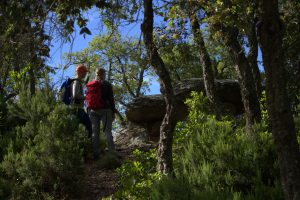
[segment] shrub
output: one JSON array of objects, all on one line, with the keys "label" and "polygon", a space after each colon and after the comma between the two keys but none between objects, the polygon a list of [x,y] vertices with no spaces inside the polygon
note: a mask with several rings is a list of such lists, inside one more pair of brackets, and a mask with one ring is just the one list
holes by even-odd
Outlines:
[{"label": "shrub", "polygon": [[[300,143],[300,104],[299,104],[296,106],[294,118],[295,122],[295,126],[297,133],[298,143]],[[299,95],[298,100],[300,103],[300,97]]]},{"label": "shrub", "polygon": [[196,189],[190,183],[186,178],[182,177],[172,178],[174,177],[163,177],[160,181],[154,184],[153,183],[152,189],[150,194],[152,200],[162,200],[160,199],[169,200],[174,200],[172,199],[181,200],[226,200],[226,199],[230,200],[237,199],[237,197],[240,197],[238,193],[232,195],[231,193],[227,192],[228,193],[222,192],[212,191]]},{"label": "shrub", "polygon": [[7,118],[8,118],[7,104],[5,98],[4,93],[2,90],[0,93],[0,162],[1,162],[5,153],[5,149],[6,149],[9,142],[8,141],[10,140],[9,127]]},{"label": "shrub", "polygon": [[134,158],[132,161],[128,161],[122,164],[120,168],[117,169],[120,179],[120,186],[118,191],[113,195],[118,199],[149,199],[149,194],[151,186],[155,181],[159,180],[160,176],[156,171],[156,164],[157,160],[156,155],[156,149],[153,149],[148,152],[145,152],[138,150],[133,151]]},{"label": "shrub", "polygon": [[193,93],[191,98],[187,103],[191,107],[188,121],[183,123],[179,123],[176,129],[174,141],[174,162],[175,180],[169,180],[173,184],[167,184],[168,180],[162,184],[157,184],[156,189],[152,192],[163,199],[171,199],[170,195],[175,198],[173,191],[180,187],[176,184],[182,184],[181,180],[185,180],[185,185],[189,185],[191,189],[187,190],[185,194],[193,199],[283,199],[281,188],[278,186],[279,170],[275,149],[273,144],[273,140],[264,122],[255,126],[253,136],[245,135],[244,126],[236,123],[235,121],[224,118],[220,122],[213,117],[202,110],[209,110],[208,100],[201,94]]},{"label": "shrub", "polygon": [[[5,156],[0,166],[0,174],[2,178],[0,182],[10,182],[10,187],[3,192],[3,197],[9,191],[10,198],[15,199],[54,199],[62,197],[66,197],[78,190],[83,172],[83,156],[82,158],[83,148],[87,140],[85,131],[83,126],[78,126],[78,122],[71,109],[63,105],[56,104],[53,96],[45,91],[38,91],[36,96],[31,97],[26,94],[20,96],[20,100],[15,108],[10,108],[18,113],[21,118],[26,119],[26,124],[15,129],[15,138],[11,139]],[[23,99],[27,99],[30,103],[27,102]]]}]

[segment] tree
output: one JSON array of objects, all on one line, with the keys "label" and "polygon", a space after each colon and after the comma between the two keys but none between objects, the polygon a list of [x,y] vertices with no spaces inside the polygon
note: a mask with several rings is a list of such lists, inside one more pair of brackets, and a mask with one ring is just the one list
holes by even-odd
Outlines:
[{"label": "tree", "polygon": [[161,88],[166,104],[166,113],[162,122],[160,129],[160,135],[158,151],[158,162],[157,167],[159,171],[163,174],[169,174],[173,171],[172,160],[172,152],[173,134],[175,127],[176,123],[175,118],[175,113],[176,103],[170,76],[168,71],[164,64],[163,60],[161,58],[153,41],[153,9],[152,0],[144,0],[144,19],[141,27],[148,56],[150,62],[156,73],[160,79]]},{"label": "tree", "polygon": [[190,35],[190,31],[187,26],[188,22],[184,10],[185,10],[184,6],[179,5],[177,0],[172,2],[165,2],[159,5],[154,8],[154,13],[160,17],[163,17],[163,21],[159,21],[159,25],[158,22],[155,27],[155,42],[157,46],[159,52],[166,66],[169,70],[170,75],[173,81],[177,80],[179,81],[187,78],[198,77],[202,77],[202,68],[199,62],[199,57],[198,48],[196,44],[191,40]]},{"label": "tree", "polygon": [[[122,38],[121,35],[116,32],[114,34],[110,34],[94,37],[89,46],[80,52],[71,53],[65,56],[68,63],[67,62],[66,67],[78,63],[86,63],[90,67],[90,71],[93,72],[100,67],[107,69],[109,76],[107,80],[113,82],[116,100],[124,106],[132,99],[144,94],[149,86],[149,82],[144,77],[151,78],[151,71],[145,57],[146,57],[144,45],[140,44],[139,40],[132,38]],[[91,77],[92,79],[95,73],[91,73]]]},{"label": "tree", "polygon": [[245,54],[245,50],[242,44],[242,38],[247,36],[243,32],[243,22],[237,19],[241,16],[244,20],[244,9],[246,9],[248,5],[247,3],[243,4],[239,4],[235,1],[228,1],[224,2],[219,1],[215,2],[207,2],[203,8],[205,12],[208,17],[208,23],[210,27],[210,31],[215,35],[214,37],[220,40],[224,45],[228,51],[235,66],[238,77],[238,79],[241,89],[242,100],[244,105],[246,122],[246,133],[252,133],[252,127],[255,122],[260,122],[261,118],[261,115],[259,102],[256,87],[253,76],[250,63]]},{"label": "tree", "polygon": [[285,55],[285,64],[287,73],[288,81],[287,79],[288,95],[294,109],[300,102],[300,98],[299,100],[297,96],[300,94],[300,25],[299,27],[300,21],[300,12],[299,14],[300,2],[298,1],[283,1],[281,7],[282,7],[281,11],[282,17],[283,23],[284,21],[285,26],[284,30],[285,32],[283,40],[283,47]]},{"label": "tree", "polygon": [[100,8],[113,6],[103,1],[76,1],[72,2],[58,1],[36,1],[32,0],[26,1],[19,1],[14,0],[10,1],[2,1],[0,9],[0,47],[2,51],[0,53],[0,60],[4,70],[0,70],[1,83],[2,87],[11,92],[15,92],[13,86],[15,86],[8,81],[11,81],[10,72],[22,72],[24,68],[29,68],[24,75],[25,83],[29,85],[31,89],[31,93],[34,94],[37,80],[38,78],[43,77],[44,72],[54,71],[53,69],[45,64],[46,57],[49,57],[50,45],[52,38],[54,38],[56,33],[60,37],[70,40],[70,35],[74,30],[75,23],[81,28],[80,34],[91,34],[90,30],[86,27],[87,20],[83,16],[83,10],[90,8],[95,5]]},{"label": "tree", "polygon": [[241,93],[245,111],[246,121],[246,131],[248,134],[252,134],[252,127],[255,122],[260,122],[261,118],[260,107],[258,98],[255,85],[254,80],[250,66],[250,65],[245,55],[242,47],[238,41],[238,31],[236,28],[226,27],[220,24],[220,28],[224,43],[227,46],[232,58],[232,59],[236,66],[236,70],[238,75],[238,79],[241,89]]},{"label": "tree", "polygon": [[180,81],[188,78],[201,77],[202,77],[202,69],[199,65],[199,57],[196,46],[193,43],[189,42],[179,42],[175,44],[170,41],[171,39],[167,38],[162,40],[160,45],[159,52],[166,66],[169,70],[170,75],[172,80],[176,81]]},{"label": "tree", "polygon": [[[205,45],[198,18],[198,9],[195,4],[196,3],[183,1],[178,1],[165,3],[169,11],[167,15],[162,12],[157,11],[157,13],[163,13],[159,15],[162,15],[169,18],[170,22],[167,29],[171,29],[169,32],[173,34],[173,38],[181,38],[184,42],[184,38],[188,38],[188,34],[192,33],[194,41],[193,48],[195,52],[196,50],[201,63],[197,62],[197,66],[193,67],[202,68],[197,71],[202,71],[202,76],[203,76],[206,93],[215,110],[215,115],[219,118],[220,113],[219,108],[219,103],[216,86],[214,80],[214,74],[211,60]],[[164,33],[161,37],[165,38],[168,33],[165,29],[160,31]],[[187,24],[191,27],[191,32],[187,28]],[[177,72],[176,77],[180,78]],[[188,24],[188,18],[191,21]],[[178,43],[181,40],[177,39]],[[192,75],[195,77],[196,73]]]},{"label": "tree", "polygon": [[214,74],[213,72],[211,60],[209,55],[205,46],[204,40],[201,32],[200,27],[199,21],[196,15],[196,12],[193,5],[190,6],[193,8],[190,8],[189,15],[191,25],[195,43],[196,43],[199,51],[203,74],[204,83],[206,94],[208,98],[212,104],[216,114],[217,118],[220,118],[220,111],[219,106],[220,106],[216,87],[214,79]]},{"label": "tree", "polygon": [[266,75],[266,83],[267,105],[273,135],[277,148],[283,189],[285,193],[285,198],[288,200],[296,200],[300,199],[300,156],[299,145],[297,141],[295,127],[290,105],[288,98],[286,87],[286,82],[287,78],[285,69],[283,45],[284,25],[280,17],[278,5],[278,0],[266,0],[259,2],[261,3],[260,7],[261,11],[259,24],[258,25],[258,30],[259,40],[262,52],[263,62]]},{"label": "tree", "polygon": [[247,57],[248,60],[251,68],[255,84],[256,90],[258,97],[260,97],[262,92],[262,86],[261,77],[259,69],[257,62],[258,52],[258,43],[256,33],[256,26],[258,19],[258,0],[256,0],[249,4],[249,13],[246,18],[247,22],[248,22],[249,26],[245,26],[245,35],[247,36],[248,40],[248,45],[249,51]]}]

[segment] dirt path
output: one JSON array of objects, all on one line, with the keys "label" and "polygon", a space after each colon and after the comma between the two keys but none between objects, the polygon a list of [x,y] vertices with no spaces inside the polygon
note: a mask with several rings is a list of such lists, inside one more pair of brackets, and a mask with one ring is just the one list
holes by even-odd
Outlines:
[{"label": "dirt path", "polygon": [[104,197],[108,197],[112,195],[116,190],[118,186],[118,176],[115,169],[123,162],[131,156],[131,150],[127,149],[117,149],[120,156],[117,160],[119,164],[114,163],[113,170],[108,166],[103,166],[103,161],[99,160],[99,161],[88,160],[85,164],[85,175],[83,179],[83,184],[82,193],[81,197],[75,199],[78,200],[100,200]]},{"label": "dirt path", "polygon": [[84,191],[81,200],[98,200],[104,197],[111,196],[109,195],[113,194],[117,187],[118,181],[117,173],[114,171],[116,170],[104,169],[98,167],[97,162],[90,162],[92,163],[87,163],[86,168],[86,175],[83,181],[84,183]]}]

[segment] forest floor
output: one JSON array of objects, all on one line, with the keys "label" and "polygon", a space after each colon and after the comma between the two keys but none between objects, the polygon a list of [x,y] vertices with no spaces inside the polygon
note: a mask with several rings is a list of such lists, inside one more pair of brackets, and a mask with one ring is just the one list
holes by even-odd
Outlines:
[{"label": "forest floor", "polygon": [[[107,153],[103,155],[97,162],[89,158],[85,163],[85,174],[83,180],[83,188],[81,188],[82,191],[80,197],[76,198],[76,200],[100,200],[104,198],[111,197],[113,193],[117,190],[118,186],[118,176],[116,170],[116,168],[120,166],[124,161],[130,158],[132,154],[131,155],[132,149],[123,149],[117,148],[118,158],[115,155],[114,158],[107,156]],[[112,197],[107,199],[113,199]]]}]

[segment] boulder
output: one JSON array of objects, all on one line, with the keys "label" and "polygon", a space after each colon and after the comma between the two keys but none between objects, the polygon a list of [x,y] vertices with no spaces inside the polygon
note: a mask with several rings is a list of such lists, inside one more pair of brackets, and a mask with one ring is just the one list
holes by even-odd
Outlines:
[{"label": "boulder", "polygon": [[[142,96],[135,99],[127,105],[126,112],[125,112],[127,119],[131,125],[124,129],[119,131],[121,136],[116,137],[116,141],[123,141],[123,143],[129,146],[139,146],[147,141],[158,141],[159,137],[160,127],[163,118],[165,114],[165,103],[163,95],[148,95],[146,96]],[[223,112],[231,113],[233,115],[240,115],[243,111],[243,104],[241,100],[240,89],[238,82],[234,80],[216,80],[215,83],[217,86],[217,91],[221,104],[221,108]],[[175,97],[177,102],[176,112],[175,117],[177,121],[185,120],[188,115],[188,107],[184,104],[185,100],[189,97],[192,91],[201,91],[205,93],[205,91],[203,79],[197,78],[189,79],[178,82],[173,85]]]},{"label": "boulder", "polygon": [[[159,121],[163,121],[162,120],[165,114],[165,103],[163,95],[150,95],[146,96],[142,96],[135,99],[127,105],[126,112],[127,121],[128,120],[132,122],[139,123],[155,124]],[[233,115],[238,115],[243,113],[243,105],[241,100],[240,89],[238,82],[234,80],[216,80],[216,84],[218,89],[217,92],[223,108],[225,109],[229,109]],[[174,84],[174,93],[177,101],[176,116],[176,120],[183,120],[187,117],[188,113],[188,109],[184,102],[190,95],[191,91],[200,91],[205,92],[204,84],[203,79],[198,78],[194,78],[181,81]]]},{"label": "boulder", "polygon": [[118,148],[123,149],[137,149],[135,148],[142,149],[147,149],[152,148],[156,146],[156,144],[149,141],[154,141],[150,138],[147,137],[149,137],[149,133],[148,132],[144,127],[134,123],[133,123],[128,122],[125,126],[122,126],[115,132],[114,137],[115,144],[116,144]]}]

